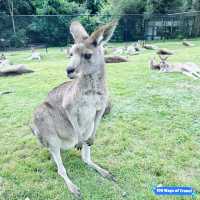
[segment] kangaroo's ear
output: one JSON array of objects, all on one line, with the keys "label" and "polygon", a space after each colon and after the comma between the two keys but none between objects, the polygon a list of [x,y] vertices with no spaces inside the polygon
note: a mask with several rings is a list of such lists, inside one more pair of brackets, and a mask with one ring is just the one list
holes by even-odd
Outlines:
[{"label": "kangaroo's ear", "polygon": [[91,34],[90,38],[89,39],[90,43],[95,46],[102,45],[100,44],[105,43],[109,41],[113,34],[116,27],[118,23],[118,21],[113,21],[101,27]]},{"label": "kangaroo's ear", "polygon": [[85,29],[84,28],[80,23],[81,22],[75,21],[74,20],[71,24],[70,28],[70,32],[72,35],[75,42],[75,43],[79,43],[89,38],[89,36]]}]

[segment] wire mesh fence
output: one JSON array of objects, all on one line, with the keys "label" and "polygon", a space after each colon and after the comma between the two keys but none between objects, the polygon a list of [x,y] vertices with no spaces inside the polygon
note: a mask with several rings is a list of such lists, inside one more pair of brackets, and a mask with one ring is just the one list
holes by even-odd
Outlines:
[{"label": "wire mesh fence", "polygon": [[125,42],[141,40],[145,40],[185,38],[200,37],[200,12],[190,12],[188,13],[181,13],[162,15],[155,15],[135,14],[115,16],[109,15],[54,15],[18,15],[12,16],[0,14],[0,49],[3,50],[11,48],[28,47],[32,45],[47,46],[64,46],[69,44],[72,40],[69,30],[69,26],[72,20],[76,19],[80,20],[90,34],[94,29],[97,26],[111,20],[113,18],[119,18],[119,24],[111,41],[120,42]]}]

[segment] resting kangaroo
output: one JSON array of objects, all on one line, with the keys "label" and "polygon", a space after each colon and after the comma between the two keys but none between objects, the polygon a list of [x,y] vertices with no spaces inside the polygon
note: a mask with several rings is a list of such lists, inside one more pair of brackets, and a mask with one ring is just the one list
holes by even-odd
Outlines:
[{"label": "resting kangaroo", "polygon": [[89,36],[83,27],[79,22],[75,21],[70,25],[70,31],[76,43],[71,47],[71,59],[68,68],[66,69],[68,77],[74,80],[64,83],[51,91],[48,95],[47,99],[35,110],[33,122],[32,130],[42,144],[48,148],[58,168],[58,173],[64,180],[70,192],[72,192],[77,198],[81,197],[80,191],[76,185],[74,185],[68,176],[62,161],[60,152],[61,148],[65,150],[76,147],[77,149],[81,149],[82,160],[88,165],[94,169],[106,178],[113,179],[112,175],[107,171],[96,164],[92,161],[90,151],[94,140],[97,127],[105,110],[108,97],[107,93],[105,77],[105,66],[103,48],[103,43],[107,42],[111,37],[116,27],[117,23],[116,20],[103,26],[98,29]]},{"label": "resting kangaroo", "polygon": [[160,59],[160,63],[157,63],[154,58],[150,60],[150,69],[156,70],[160,70],[160,72],[168,73],[177,72],[181,73],[187,76],[191,77],[195,79],[200,79],[200,68],[197,64],[193,63],[169,63],[167,62],[168,56],[163,56],[159,55]]}]

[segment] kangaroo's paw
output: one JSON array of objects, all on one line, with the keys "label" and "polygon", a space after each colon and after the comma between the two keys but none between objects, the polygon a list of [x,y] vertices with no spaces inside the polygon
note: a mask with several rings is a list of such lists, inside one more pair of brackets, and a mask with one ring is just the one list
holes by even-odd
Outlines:
[{"label": "kangaroo's paw", "polygon": [[82,199],[82,196],[80,190],[77,186],[73,184],[74,185],[71,185],[68,187],[69,191],[73,194],[75,198],[80,199]]},{"label": "kangaroo's paw", "polygon": [[87,145],[92,146],[94,143],[94,138],[92,137],[90,138],[86,141],[86,143]]},{"label": "kangaroo's paw", "polygon": [[109,172],[106,170],[104,170],[99,173],[105,178],[114,182],[116,182],[116,178]]},{"label": "kangaroo's paw", "polygon": [[75,145],[75,148],[80,151],[82,148],[82,142],[79,142],[79,143]]}]

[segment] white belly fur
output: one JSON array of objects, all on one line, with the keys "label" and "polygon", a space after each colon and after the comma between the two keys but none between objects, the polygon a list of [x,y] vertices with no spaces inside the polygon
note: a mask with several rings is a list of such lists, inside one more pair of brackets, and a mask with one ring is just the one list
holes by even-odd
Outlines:
[{"label": "white belly fur", "polygon": [[92,135],[94,127],[96,115],[99,110],[103,109],[104,104],[103,103],[103,99],[101,99],[101,96],[97,95],[85,95],[81,100],[79,109],[78,110],[78,121],[79,127],[81,131],[81,134],[84,140],[86,140]]},{"label": "white belly fur", "polygon": [[[77,119],[79,127],[79,129],[81,132],[82,139],[85,141],[92,135],[94,127],[97,110],[98,111],[102,109],[103,109],[104,104],[102,104],[102,99],[98,96],[84,96],[79,102],[75,102],[80,106],[72,112],[77,113]],[[74,132],[74,136],[69,143],[69,141],[62,141],[62,148],[66,149],[73,148],[78,142],[78,138],[76,134]]]},{"label": "white belly fur", "polygon": [[[82,111],[79,116],[80,120],[79,126],[81,133],[82,139],[85,141],[92,135],[94,127],[94,121],[96,112],[87,112],[88,109],[81,109]],[[60,141],[62,149],[69,149],[74,147],[78,142],[78,136],[74,132],[73,137],[70,138],[70,140],[64,140],[60,139]]]},{"label": "white belly fur", "polygon": [[93,131],[95,118],[96,114],[96,108],[92,106],[88,106],[86,105],[82,107],[79,112],[78,120],[79,126],[81,133],[82,136],[84,140],[86,140],[91,136]]}]

